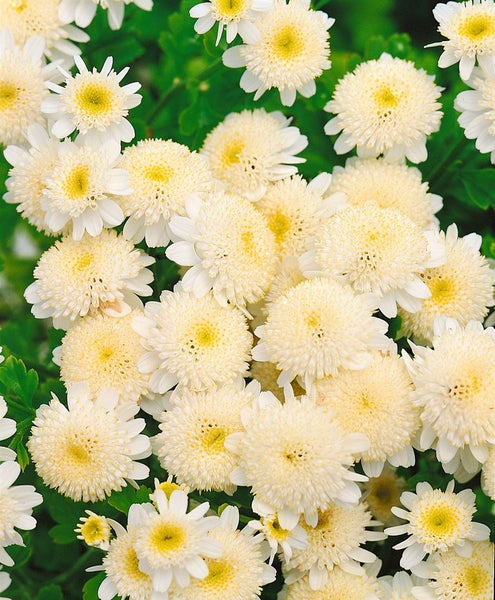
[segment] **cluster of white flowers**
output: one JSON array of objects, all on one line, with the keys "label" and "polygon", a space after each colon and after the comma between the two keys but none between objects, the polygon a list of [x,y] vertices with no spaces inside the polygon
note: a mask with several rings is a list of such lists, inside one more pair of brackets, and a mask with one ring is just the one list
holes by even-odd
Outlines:
[{"label": "cluster of white flowers", "polygon": [[[114,72],[110,56],[100,71],[90,70],[74,51],[77,74],[43,63],[49,41],[2,30],[0,40],[0,136],[10,168],[5,198],[38,230],[60,238],[40,258],[25,294],[34,314],[66,332],[53,357],[68,392],[66,405],[55,396],[37,410],[27,447],[43,483],[75,501],[96,502],[149,476],[151,470],[140,461],[154,453],[165,471],[147,503],[130,505],[127,527],[88,510],[76,529],[79,538],[105,552],[99,599],[160,600],[254,600],[277,575],[272,563],[281,564],[284,582],[281,598],[297,600],[345,597],[363,600],[447,598],[448,585],[470,590],[467,598],[485,599],[491,577],[485,560],[493,551],[486,526],[472,521],[476,498],[469,488],[455,494],[453,480],[444,492],[420,481],[413,494],[397,478],[393,468],[414,466],[417,452],[434,449],[443,469],[464,484],[482,470],[483,490],[495,500],[495,328],[482,326],[494,299],[495,278],[476,234],[459,237],[455,224],[441,232],[436,215],[443,203],[411,164],[425,161],[427,137],[439,129],[441,88],[414,63],[387,55],[361,64],[341,79],[325,109],[335,115],[324,132],[338,135],[336,153],[357,152],[344,164],[307,182],[297,169],[309,140],[281,113],[255,109],[230,114],[207,135],[198,153],[170,139],[135,140],[128,112],[140,103],[139,83],[120,84],[129,69]],[[246,67],[240,87],[259,98],[268,88],[278,88],[283,105],[292,106],[298,91],[307,98],[315,93],[314,79],[330,66],[328,31],[334,20],[310,8],[309,0],[212,0],[192,7],[196,33],[205,33],[218,22],[218,44],[225,28],[228,44],[239,34],[243,43],[224,52],[225,65]],[[461,74],[474,89],[458,96],[462,124],[481,150],[495,152],[487,100],[495,20],[491,1],[440,4],[434,12],[446,37],[441,67],[460,61]],[[30,486],[10,487],[20,471],[11,454],[0,452],[0,484],[3,508],[0,517],[0,563],[12,564],[2,546],[23,542],[14,528],[33,528],[32,508],[42,499]],[[90,23],[98,4],[107,9],[111,28],[120,28],[126,0],[61,0],[59,39]],[[249,489],[255,518],[239,531],[239,510],[232,505],[208,517],[209,503],[193,506],[189,491],[235,493],[239,485]],[[379,577],[380,559],[365,544],[404,534],[409,536],[394,547],[404,551],[396,576]],[[184,268],[173,290],[152,289],[154,259],[138,243]],[[399,353],[386,320],[397,317],[413,351]],[[151,439],[144,433],[146,418],[134,418],[141,407],[157,421],[160,432]],[[2,418],[0,437],[12,436],[14,423]],[[134,0],[137,6],[150,11],[151,0]],[[160,301],[141,302],[154,293]]]}]

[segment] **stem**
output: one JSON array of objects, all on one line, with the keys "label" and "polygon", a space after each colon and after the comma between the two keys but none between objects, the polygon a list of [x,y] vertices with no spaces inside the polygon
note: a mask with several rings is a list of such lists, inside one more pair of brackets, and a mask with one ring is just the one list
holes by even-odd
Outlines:
[{"label": "stem", "polygon": [[[453,162],[459,153],[460,154],[465,149],[468,139],[463,136],[456,144],[452,146],[448,152],[444,155],[443,159],[438,162],[435,166],[432,171],[429,175],[428,180],[431,186],[434,181],[436,176],[441,170],[447,162]],[[445,173],[441,173],[438,178],[438,180],[443,177]]]}]

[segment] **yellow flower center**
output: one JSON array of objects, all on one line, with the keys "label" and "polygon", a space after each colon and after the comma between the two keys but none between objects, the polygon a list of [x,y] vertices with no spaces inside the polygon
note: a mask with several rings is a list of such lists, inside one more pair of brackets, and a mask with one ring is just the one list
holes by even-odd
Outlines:
[{"label": "yellow flower center", "polygon": [[225,146],[221,154],[220,161],[224,167],[229,167],[240,162],[241,157],[241,153],[245,147],[245,143],[239,140],[230,140]]},{"label": "yellow flower center", "polygon": [[375,92],[374,97],[377,107],[382,110],[386,110],[394,107],[398,105],[399,101],[399,96],[392,91],[388,86],[384,85]]},{"label": "yellow flower center", "polygon": [[107,362],[114,354],[114,349],[109,346],[105,346],[100,349],[99,357],[102,362]]},{"label": "yellow flower center", "polygon": [[0,111],[10,110],[18,98],[17,88],[13,84],[6,82],[0,82]]},{"label": "yellow flower center", "polygon": [[448,393],[451,398],[454,398],[461,402],[465,403],[476,404],[477,396],[485,391],[486,381],[483,373],[480,374],[477,370],[472,369],[459,377],[459,382],[454,384],[448,389]]},{"label": "yellow flower center", "polygon": [[163,491],[169,500],[173,491],[181,489],[179,485],[175,483],[167,481],[166,481],[159,484],[159,489]]},{"label": "yellow flower center", "polygon": [[215,346],[218,341],[218,334],[216,330],[209,323],[205,323],[197,327],[195,334],[195,341],[197,346],[204,347],[211,347]]},{"label": "yellow flower center", "polygon": [[158,164],[160,165],[147,166],[144,171],[144,176],[145,178],[155,182],[168,183],[174,173],[174,171],[169,165],[165,164]]},{"label": "yellow flower center", "polygon": [[470,16],[469,16],[460,24],[459,33],[474,42],[478,41],[482,38],[494,35],[495,31],[495,18],[491,15],[475,14]]},{"label": "yellow flower center", "polygon": [[132,546],[129,546],[125,558],[123,568],[127,578],[134,581],[140,581],[144,584],[149,582],[150,578],[148,574],[142,572],[139,568],[139,560],[137,556],[136,552]]},{"label": "yellow flower center", "polygon": [[252,258],[257,258],[257,249],[256,238],[251,230],[247,230],[240,234],[243,252],[247,254]]},{"label": "yellow flower center", "polygon": [[440,503],[424,510],[420,518],[420,526],[428,538],[432,536],[436,538],[443,538],[452,536],[459,525],[459,512],[455,507],[449,504]]},{"label": "yellow flower center", "polygon": [[163,555],[172,554],[185,543],[186,534],[183,528],[174,523],[160,523],[155,529],[151,537],[150,542],[155,551]]},{"label": "yellow flower center", "polygon": [[63,186],[64,192],[69,200],[78,200],[85,196],[89,189],[90,171],[88,165],[81,165],[74,168],[67,176]]},{"label": "yellow flower center", "polygon": [[246,11],[247,0],[212,0],[216,15],[218,20],[237,20],[243,16]]},{"label": "yellow flower center", "polygon": [[287,233],[290,229],[291,223],[290,219],[281,211],[277,211],[270,216],[268,221],[268,225],[270,229],[275,235],[276,241],[279,245],[283,242],[285,237]]},{"label": "yellow flower center", "polygon": [[106,527],[104,527],[102,518],[98,516],[90,516],[82,525],[80,530],[83,538],[85,542],[89,545],[93,545],[108,538],[108,531]]},{"label": "yellow flower center", "polygon": [[92,264],[94,258],[92,254],[88,252],[81,252],[77,257],[73,264],[72,268],[73,272],[78,273],[84,270]]},{"label": "yellow flower center", "polygon": [[300,32],[295,25],[289,24],[284,27],[274,34],[271,44],[272,49],[275,56],[282,60],[289,61],[298,58],[302,53],[304,49],[304,40]]},{"label": "yellow flower center", "polygon": [[81,111],[92,116],[98,116],[111,111],[114,105],[114,100],[113,95],[109,89],[102,85],[92,82],[90,82],[83,86],[77,95],[78,106]]},{"label": "yellow flower center", "polygon": [[465,570],[463,574],[462,580],[465,584],[466,590],[471,598],[482,597],[483,593],[489,592],[490,588],[490,579],[487,570],[470,564]]},{"label": "yellow flower center", "polygon": [[234,580],[234,569],[231,563],[224,559],[217,559],[215,560],[207,560],[208,574],[205,578],[198,583],[198,588],[215,588],[218,590],[224,589]]},{"label": "yellow flower center", "polygon": [[73,442],[69,442],[67,446],[67,452],[68,456],[72,461],[76,463],[83,464],[90,462],[90,454],[84,446],[80,444]]},{"label": "yellow flower center", "polygon": [[262,522],[266,527],[270,536],[280,542],[285,540],[289,538],[292,532],[283,528],[280,525],[277,517],[272,518],[274,519],[266,520],[262,519]]},{"label": "yellow flower center", "polygon": [[206,430],[203,435],[202,442],[204,449],[211,453],[215,453],[217,454],[225,450],[224,441],[226,437],[226,434],[224,430],[220,428],[214,426],[208,425]]},{"label": "yellow flower center", "polygon": [[26,3],[22,0],[10,0],[10,2],[9,3],[12,8],[20,12],[26,8]]}]

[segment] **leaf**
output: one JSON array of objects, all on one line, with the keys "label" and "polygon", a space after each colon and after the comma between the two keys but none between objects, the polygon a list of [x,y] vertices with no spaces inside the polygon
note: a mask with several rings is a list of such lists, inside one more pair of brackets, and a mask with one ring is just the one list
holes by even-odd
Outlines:
[{"label": "leaf", "polygon": [[63,600],[63,595],[62,590],[59,585],[51,584],[42,587],[39,591],[35,598],[37,600]]},{"label": "leaf", "polygon": [[19,398],[27,409],[26,412],[32,412],[32,399],[38,385],[39,380],[37,372],[32,369],[28,371],[22,361],[10,355],[0,368],[0,381],[5,387],[6,392],[11,392]]},{"label": "leaf", "polygon": [[61,545],[74,543],[76,539],[75,526],[77,523],[77,518],[72,527],[69,523],[58,524],[51,528],[48,533],[51,539],[57,544]]},{"label": "leaf", "polygon": [[22,442],[21,442],[12,448],[17,452],[17,457],[16,459],[20,466],[23,471],[30,462],[30,457],[28,453],[26,448]]},{"label": "leaf", "polygon": [[82,600],[98,600],[98,590],[105,576],[104,572],[93,577],[87,581],[84,585],[82,590],[83,594],[82,596]]},{"label": "leaf", "polygon": [[460,181],[465,191],[466,196],[470,203],[484,210],[491,206],[495,207],[495,198],[493,192],[495,188],[495,169],[488,168],[473,170],[464,170],[460,176]]},{"label": "leaf", "polygon": [[151,490],[145,486],[140,486],[139,491],[130,486],[127,486],[119,492],[114,492],[108,499],[108,504],[123,513],[127,514],[130,506],[137,503],[138,504],[148,502],[150,501],[149,497]]}]

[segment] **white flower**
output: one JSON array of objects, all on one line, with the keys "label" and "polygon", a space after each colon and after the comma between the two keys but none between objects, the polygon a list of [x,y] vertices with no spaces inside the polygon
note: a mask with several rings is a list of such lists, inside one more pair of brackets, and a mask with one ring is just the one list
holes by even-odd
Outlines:
[{"label": "white flower", "polygon": [[330,54],[328,29],[332,26],[335,20],[322,11],[311,10],[309,0],[274,0],[273,7],[261,15],[256,23],[260,35],[257,40],[226,50],[223,56],[223,63],[229,67],[247,67],[240,81],[241,88],[248,92],[256,92],[254,97],[255,101],[266,91],[274,87],[279,89],[282,104],[290,106],[294,103],[298,90],[305,98],[314,95],[316,91],[315,79],[326,69],[330,68]]},{"label": "white flower", "polygon": [[399,162],[406,158],[415,163],[423,162],[427,158],[426,137],[439,129],[442,114],[438,100],[442,88],[434,84],[434,78],[421,69],[416,69],[413,63],[383,53],[379,59],[360,63],[352,73],[348,73],[337,83],[333,98],[325,107],[326,111],[336,114],[325,126],[325,132],[329,135],[341,133],[335,144],[335,152],[339,154],[347,153],[356,146],[358,156],[364,158],[375,157],[383,154],[385,159],[391,162]]},{"label": "white flower", "polygon": [[[1,509],[0,530],[0,563],[11,567],[15,563],[5,550],[5,546],[14,544],[24,546],[23,538],[14,528],[25,530],[33,530],[36,525],[36,520],[31,516],[33,507],[39,505],[43,500],[42,496],[36,492],[34,487],[30,485],[11,486],[19,476],[21,469],[17,462],[10,460],[0,464],[0,505]],[[5,583],[3,576],[0,580],[0,586]]]},{"label": "white flower", "polygon": [[149,474],[149,467],[136,461],[152,454],[148,436],[139,433],[146,425],[144,419],[133,419],[140,407],[135,403],[118,404],[118,394],[108,387],[92,400],[86,385],[80,384],[68,389],[67,409],[54,395],[49,404],[43,404],[38,408],[27,445],[38,474],[46,485],[75,501],[92,502],[102,500],[113,491],[120,491],[130,481],[145,479]]},{"label": "white flower", "polygon": [[103,550],[108,550],[110,543],[111,532],[109,520],[104,516],[98,515],[90,510],[85,510],[86,516],[79,519],[78,525],[74,530],[77,534],[77,539],[83,540],[88,546],[97,547]]},{"label": "white flower", "polygon": [[190,9],[189,13],[191,17],[197,19],[194,25],[195,31],[199,34],[207,33],[218,21],[218,29],[216,41],[216,46],[220,41],[223,30],[226,29],[226,43],[231,43],[238,33],[245,43],[253,43],[259,40],[259,32],[255,24],[260,12],[271,10],[273,5],[273,0],[212,0],[197,4]]},{"label": "white flower", "polygon": [[65,138],[77,130],[87,143],[103,144],[110,139],[116,142],[130,142],[134,136],[134,129],[126,118],[129,110],[141,103],[141,96],[134,93],[141,87],[141,83],[131,83],[121,87],[120,83],[129,70],[129,66],[117,73],[112,69],[113,57],[107,58],[100,72],[94,68],[90,72],[81,58],[75,55],[74,59],[79,72],[74,76],[61,69],[65,79],[65,87],[48,82],[47,87],[55,92],[43,101],[41,108],[44,113],[51,115],[56,119],[51,131],[57,138]]},{"label": "white flower", "polygon": [[123,20],[125,5],[133,3],[140,8],[147,11],[151,10],[153,6],[153,0],[60,0],[59,15],[63,22],[68,23],[74,21],[79,26],[85,28],[91,23],[96,12],[97,6],[100,5],[103,9],[108,10],[108,22],[111,29],[116,30],[120,29]]},{"label": "white flower", "polygon": [[[9,418],[5,418],[8,409],[7,404],[2,396],[0,396],[0,440],[4,440],[12,436],[16,431],[17,425],[15,420]],[[0,446],[0,461],[11,461],[16,459],[16,452],[12,449]],[[1,359],[0,362],[4,362]]]},{"label": "white flower", "polygon": [[41,205],[46,212],[45,222],[55,232],[59,232],[68,225],[72,225],[72,235],[75,240],[80,240],[86,230],[90,236],[98,236],[104,227],[111,228],[123,223],[124,217],[122,209],[112,196],[130,194],[128,172],[116,166],[120,159],[120,144],[112,141],[99,145],[84,144],[80,141],[74,142],[67,140],[58,146],[59,156],[46,178]]},{"label": "white flower", "polygon": [[491,531],[486,525],[472,522],[472,516],[476,509],[475,504],[475,494],[469,489],[463,490],[457,494],[453,492],[454,484],[453,480],[448,484],[445,492],[432,488],[428,482],[419,482],[416,487],[416,493],[410,492],[404,492],[401,496],[401,503],[407,510],[397,507],[392,508],[392,512],[399,517],[408,521],[406,524],[388,528],[384,532],[390,535],[409,534],[405,540],[394,546],[395,549],[405,549],[400,561],[401,568],[413,570],[420,563],[426,554],[442,553],[452,549],[461,556],[470,556],[472,548],[469,540],[476,541],[488,540]]},{"label": "white flower", "polygon": [[448,40],[431,44],[425,47],[443,46],[443,51],[437,64],[443,68],[448,67],[459,62],[459,72],[462,79],[467,80],[471,75],[476,59],[478,63],[488,74],[495,75],[495,5],[493,0],[469,0],[462,2],[456,2],[438,3],[433,10],[433,15],[439,24],[438,31]]},{"label": "white flower", "polygon": [[482,466],[481,479],[482,490],[487,496],[493,500],[495,500],[495,446],[490,446],[488,457]]},{"label": "white flower", "polygon": [[414,600],[415,596],[413,595],[412,588],[419,585],[423,580],[414,575],[410,575],[404,571],[397,571],[392,578],[392,576],[384,576],[379,578],[379,581],[385,595],[384,600]]}]

